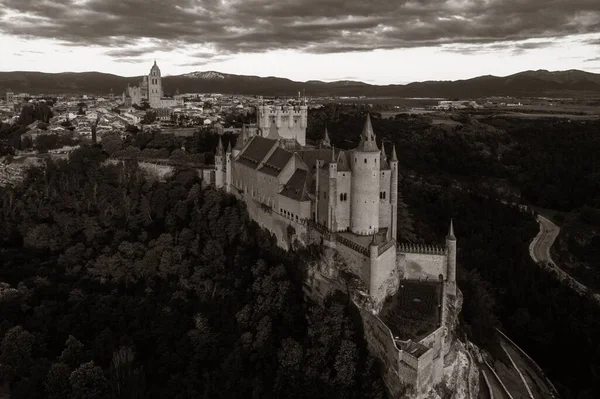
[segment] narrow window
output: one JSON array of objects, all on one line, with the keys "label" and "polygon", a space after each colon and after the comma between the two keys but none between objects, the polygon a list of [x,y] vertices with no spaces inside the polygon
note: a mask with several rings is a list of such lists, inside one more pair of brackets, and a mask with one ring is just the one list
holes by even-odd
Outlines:
[{"label": "narrow window", "polygon": [[344,194],[342,193],[340,193],[340,201],[343,201],[344,200],[343,197]]},{"label": "narrow window", "polygon": [[367,159],[365,157],[364,162],[365,163],[367,163]]}]

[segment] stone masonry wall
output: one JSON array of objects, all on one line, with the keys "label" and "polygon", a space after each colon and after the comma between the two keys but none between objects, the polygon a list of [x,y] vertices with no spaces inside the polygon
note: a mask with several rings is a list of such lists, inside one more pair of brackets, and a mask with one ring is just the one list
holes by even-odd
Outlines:
[{"label": "stone masonry wall", "polygon": [[438,280],[441,273],[445,279],[447,275],[447,259],[446,255],[432,254],[408,253],[402,253],[397,255],[400,266],[404,272],[404,278],[411,279],[430,279]]}]

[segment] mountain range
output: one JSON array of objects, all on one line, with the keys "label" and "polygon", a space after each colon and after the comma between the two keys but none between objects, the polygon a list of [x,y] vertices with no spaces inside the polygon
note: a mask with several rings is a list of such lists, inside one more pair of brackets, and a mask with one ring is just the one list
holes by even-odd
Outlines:
[{"label": "mountain range", "polygon": [[[165,94],[172,94],[177,91],[186,92],[236,94],[274,96],[296,96],[300,91],[310,96],[418,97],[467,98],[477,98],[491,96],[536,96],[559,97],[583,97],[600,96],[600,75],[578,70],[557,71],[537,70],[523,72],[504,77],[488,75],[465,80],[447,81],[428,81],[405,84],[375,85],[357,81],[346,81],[326,82],[314,80],[303,82],[298,82],[283,78],[250,76],[229,74],[212,71],[196,72],[180,75],[163,77],[163,86]],[[53,94],[62,93],[107,95],[111,90],[116,94],[122,93],[127,85],[139,85],[141,77],[126,77],[96,72],[66,73],[18,72],[0,72],[0,94],[10,89],[16,93],[24,92],[32,94]]]}]

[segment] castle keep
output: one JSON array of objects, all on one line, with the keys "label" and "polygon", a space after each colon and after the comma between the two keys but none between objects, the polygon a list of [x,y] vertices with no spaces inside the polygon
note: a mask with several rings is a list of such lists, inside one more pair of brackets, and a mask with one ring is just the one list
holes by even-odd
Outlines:
[{"label": "castle keep", "polygon": [[[378,146],[370,118],[366,118],[358,147],[352,150],[341,150],[330,146],[327,130],[319,148],[307,147],[305,143],[307,113],[306,106],[277,108],[258,106],[258,124],[254,130],[244,128],[234,148],[219,143],[215,159],[214,182],[216,186],[243,199],[252,218],[275,235],[280,246],[288,248],[295,244],[319,243],[339,254],[348,270],[359,282],[360,288],[353,293],[353,299],[360,309],[370,351],[385,365],[384,379],[393,395],[402,386],[411,386],[416,397],[422,397],[443,378],[444,357],[450,350],[457,305],[456,278],[456,241],[452,222],[444,246],[424,245],[398,242],[397,221],[398,181],[398,162],[395,146],[388,157],[383,146]],[[338,270],[321,270],[312,275],[321,281],[329,281],[338,277]]]}]

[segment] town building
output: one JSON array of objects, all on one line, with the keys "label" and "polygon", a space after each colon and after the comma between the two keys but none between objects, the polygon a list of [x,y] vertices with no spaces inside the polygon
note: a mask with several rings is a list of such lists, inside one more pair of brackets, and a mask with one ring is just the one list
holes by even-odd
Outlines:
[{"label": "town building", "polygon": [[13,105],[15,100],[13,92],[9,90],[9,91],[6,92],[6,104],[9,105]]},{"label": "town building", "polygon": [[[356,277],[361,288],[354,293],[353,300],[358,301],[369,349],[385,365],[384,380],[392,393],[399,392],[401,386],[411,386],[417,398],[424,397],[443,377],[444,359],[452,346],[457,311],[460,307],[456,286],[456,242],[452,221],[444,246],[399,242],[397,227],[398,181],[398,161],[395,145],[387,155],[383,143],[379,147],[369,115],[365,122],[358,147],[351,150],[342,150],[331,147],[327,130],[319,148],[304,146],[306,127],[306,105],[296,108],[271,108],[260,105],[258,109],[258,123],[254,129],[243,128],[234,148],[229,144],[226,150],[220,138],[215,158],[214,177],[209,177],[214,185],[244,200],[251,218],[274,235],[282,248],[290,249],[297,245],[319,244],[332,249],[343,258],[350,274]],[[339,271],[313,272],[313,286],[320,280],[325,287],[338,276]]]}]

